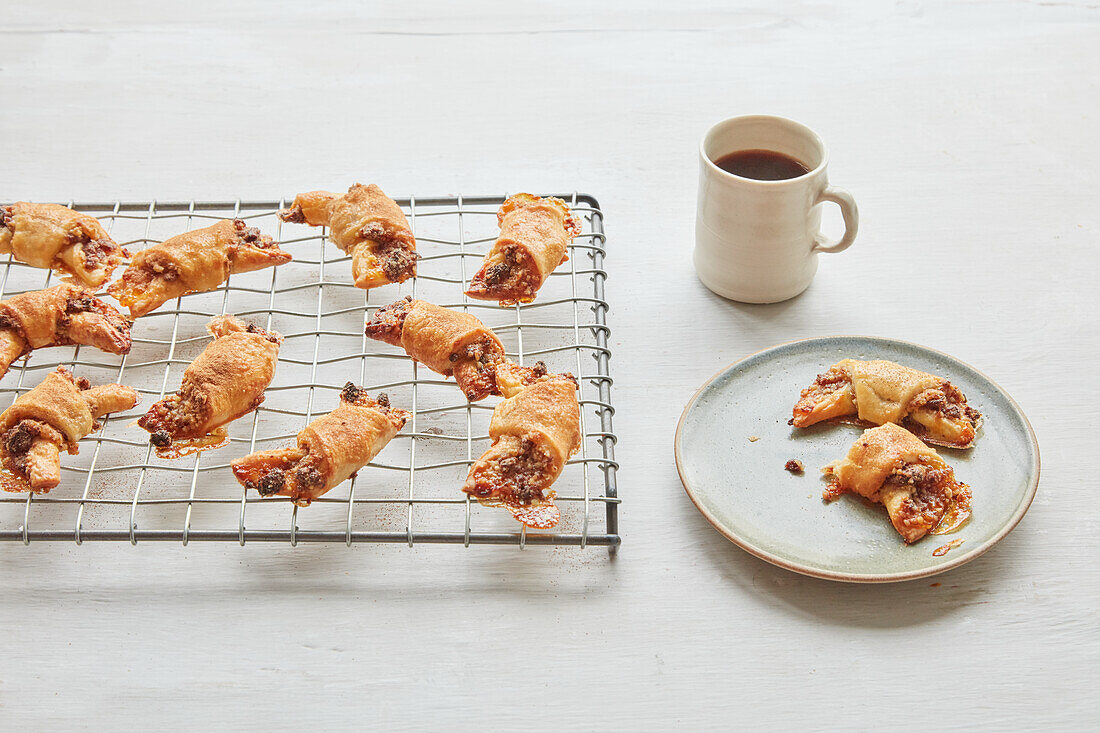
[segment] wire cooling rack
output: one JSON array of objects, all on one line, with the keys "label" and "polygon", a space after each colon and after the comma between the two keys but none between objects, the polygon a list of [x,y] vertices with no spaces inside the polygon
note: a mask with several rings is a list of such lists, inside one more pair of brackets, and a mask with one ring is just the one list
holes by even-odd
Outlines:
[{"label": "wire cooling rack", "polygon": [[[504,196],[399,198],[413,228],[420,256],[416,279],[367,292],[352,286],[350,258],[327,241],[327,230],[280,222],[275,213],[289,201],[67,203],[71,207],[99,218],[115,240],[133,251],[223,218],[241,218],[276,238],[295,260],[277,268],[234,275],[217,291],[185,296],[136,321],[131,354],[119,357],[81,346],[40,349],[14,365],[0,383],[0,403],[5,407],[61,363],[95,383],[120,382],[136,388],[143,399],[133,411],[107,417],[99,430],[81,441],[79,456],[62,455],[62,484],[47,494],[0,495],[0,540],[141,541],[189,541],[360,542],[607,546],[612,554],[619,544],[611,394],[609,331],[606,321],[603,214],[593,196],[562,195],[582,221],[583,231],[569,247],[570,259],[549,277],[534,303],[507,308],[469,299],[462,293],[497,234],[496,212]],[[526,530],[501,509],[483,507],[459,491],[471,464],[489,445],[488,422],[497,398],[469,404],[452,382],[411,361],[401,350],[364,337],[364,319],[369,312],[408,294],[475,314],[500,336],[510,357],[523,364],[543,359],[551,371],[574,372],[580,383],[582,446],[555,484],[563,519],[553,531]],[[151,403],[178,388],[183,371],[210,340],[204,327],[211,317],[228,312],[285,336],[274,379],[259,410],[232,423],[227,447],[174,460],[159,459],[135,421]],[[229,468],[230,461],[255,450],[293,445],[297,432],[313,418],[335,408],[341,386],[349,380],[389,394],[392,403],[413,413],[404,430],[359,474],[302,509],[283,497],[262,498],[238,485]],[[0,298],[57,283],[57,276],[7,258],[0,276]]]}]

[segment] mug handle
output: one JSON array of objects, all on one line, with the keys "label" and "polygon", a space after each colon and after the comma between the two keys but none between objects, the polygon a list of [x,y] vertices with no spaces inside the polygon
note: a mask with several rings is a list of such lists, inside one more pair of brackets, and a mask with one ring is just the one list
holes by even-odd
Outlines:
[{"label": "mug handle", "polygon": [[858,209],[854,199],[846,190],[832,186],[827,186],[817,198],[815,206],[824,202],[832,202],[838,205],[841,211],[845,227],[845,231],[842,237],[835,242],[830,240],[819,232],[815,237],[815,242],[812,252],[836,253],[844,251],[854,242],[858,229]]}]

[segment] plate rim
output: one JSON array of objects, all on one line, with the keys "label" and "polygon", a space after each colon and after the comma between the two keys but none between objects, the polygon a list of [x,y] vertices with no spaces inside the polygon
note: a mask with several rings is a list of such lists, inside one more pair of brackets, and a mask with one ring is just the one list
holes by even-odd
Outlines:
[{"label": "plate rim", "polygon": [[[705,381],[693,394],[686,404],[677,423],[674,439],[674,456],[678,475],[687,495],[701,515],[724,537],[753,556],[787,570],[815,578],[852,583],[888,583],[909,581],[932,576],[951,570],[978,558],[998,543],[1016,527],[1030,508],[1036,494],[1041,474],[1041,454],[1034,430],[1027,416],[1011,395],[985,373],[963,360],[942,351],[911,341],[884,337],[848,334],[837,334],[786,341],[752,352],[720,369]],[[921,570],[914,570],[895,573],[863,574],[824,570],[790,560],[755,545],[737,536],[718,521],[697,498],[684,473],[681,454],[682,434],[686,418],[702,393],[717,379],[755,356],[794,344],[835,339],[858,339],[899,344],[923,350],[962,364],[975,372],[991,384],[1008,402],[1023,421],[1035,460],[1035,469],[1025,496],[1009,519],[994,535],[978,546],[948,562]]]}]

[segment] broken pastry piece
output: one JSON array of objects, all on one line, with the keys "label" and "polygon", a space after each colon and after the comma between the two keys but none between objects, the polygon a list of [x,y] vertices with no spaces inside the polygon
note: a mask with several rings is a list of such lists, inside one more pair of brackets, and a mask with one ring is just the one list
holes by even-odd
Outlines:
[{"label": "broken pastry piece", "polygon": [[0,417],[0,461],[5,469],[16,477],[16,481],[5,480],[5,488],[45,493],[60,483],[60,451],[64,450],[71,454],[78,453],[78,441],[98,428],[97,419],[109,413],[130,409],[138,403],[138,393],[131,388],[117,383],[92,387],[85,378],[76,379],[65,367],[58,367],[56,371],[49,373],[39,385],[19,397]]},{"label": "broken pastry piece", "polygon": [[806,427],[827,420],[850,422],[863,425],[899,424],[930,444],[955,448],[969,448],[973,445],[982,415],[969,405],[961,391],[945,379],[888,361],[880,360],[864,361],[845,359],[832,366],[828,372],[818,375],[814,383],[802,391],[800,399],[794,408],[791,424],[797,427]]},{"label": "broken pastry piece", "polygon": [[352,476],[371,461],[401,429],[411,415],[406,411],[391,407],[386,394],[379,394],[377,400],[371,399],[364,389],[348,382],[340,393],[340,402],[333,411],[310,422],[297,436],[297,447],[260,451],[235,460],[231,464],[234,475],[242,485],[249,489],[256,489],[261,496],[281,495],[289,497],[296,505],[305,506]]},{"label": "broken pastry piece", "polygon": [[129,324],[119,312],[84,288],[69,284],[62,284],[43,290],[25,292],[0,301],[0,378],[5,374],[12,362],[38,348],[79,344],[92,346],[113,354],[128,354],[132,344]]},{"label": "broken pastry piece", "polygon": [[226,281],[230,274],[248,272],[283,264],[291,260],[291,255],[282,250],[256,228],[250,227],[241,219],[220,221],[210,226],[175,236],[138,252],[124,272],[121,279],[108,286],[108,292],[127,308],[133,318],[144,316],[170,300],[189,293],[211,291]]},{"label": "broken pastry piece", "polygon": [[504,348],[498,337],[479,320],[470,314],[442,307],[426,301],[406,298],[376,310],[366,325],[367,336],[404,349],[409,356],[436,372],[445,376],[454,376],[456,383],[470,401],[478,401],[491,394],[501,394],[496,385],[496,366],[505,360]]},{"label": "broken pastry piece", "polygon": [[122,264],[128,253],[111,239],[97,219],[60,205],[18,202],[12,205],[0,208],[0,254],[11,254],[16,260],[35,267],[54,269],[66,275],[75,282],[97,289],[107,280],[114,268]]},{"label": "broken pastry piece", "polygon": [[566,461],[581,448],[581,436],[576,382],[570,374],[546,374],[545,368],[529,369],[506,362],[499,367],[498,383],[506,398],[494,410],[489,429],[492,444],[470,469],[463,491],[487,506],[504,506],[520,523],[533,528],[551,528],[560,520],[560,510],[554,504],[555,493],[549,489],[563,471]]},{"label": "broken pastry piece", "polygon": [[392,283],[400,283],[416,274],[416,243],[411,229],[401,208],[376,185],[365,186],[356,183],[343,195],[325,191],[316,191],[297,195],[291,207],[280,212],[278,217],[287,222],[330,227],[329,237],[340,249],[352,256],[353,279],[356,286],[365,290]]},{"label": "broken pastry piece", "polygon": [[580,224],[564,202],[556,198],[544,198],[521,192],[508,198],[498,211],[500,234],[475,275],[466,294],[472,298],[497,301],[502,305],[532,302],[547,277],[561,264],[568,260],[567,249],[573,238],[580,233]]},{"label": "broken pastry piece", "polygon": [[264,392],[273,378],[282,338],[278,333],[269,332],[230,316],[220,316],[211,320],[208,329],[214,339],[185,370],[179,390],[154,404],[138,421],[139,426],[151,433],[150,441],[162,457],[179,457],[191,449],[203,449],[224,444],[224,436],[215,433],[223,426],[256,409],[264,401]]},{"label": "broken pastry piece", "polygon": [[831,484],[824,494],[825,499],[833,499],[848,491],[885,506],[893,526],[907,543],[913,543],[928,534],[941,534],[953,531],[962,526],[970,517],[971,490],[968,486],[956,480],[953,471],[934,450],[905,429],[893,423],[887,423],[879,427],[867,429],[851,447],[846,458],[828,465],[823,469]]}]

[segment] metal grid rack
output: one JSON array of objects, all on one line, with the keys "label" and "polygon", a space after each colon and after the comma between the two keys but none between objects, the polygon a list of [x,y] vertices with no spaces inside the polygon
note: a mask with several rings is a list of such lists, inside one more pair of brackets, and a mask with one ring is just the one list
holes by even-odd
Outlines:
[{"label": "metal grid rack", "polygon": [[[577,193],[562,196],[582,220],[584,229],[569,247],[570,259],[548,278],[534,303],[507,308],[467,298],[462,292],[497,235],[496,212],[504,196],[399,198],[416,236],[420,258],[416,279],[366,292],[352,286],[350,259],[327,241],[327,230],[280,222],[275,213],[289,201],[217,202],[67,203],[71,207],[99,218],[115,240],[132,251],[223,218],[241,218],[275,238],[295,259],[282,267],[235,275],[216,291],[185,296],[136,321],[131,354],[120,357],[82,346],[40,349],[12,367],[0,384],[0,404],[7,405],[61,363],[95,383],[122,382],[137,389],[143,400],[132,412],[107,417],[99,430],[81,441],[79,456],[62,456],[62,484],[47,494],[0,495],[0,540],[142,541],[329,542],[370,542],[606,546],[613,554],[619,543],[611,393],[609,330],[606,321],[603,215],[595,198]],[[470,465],[488,445],[488,421],[497,398],[470,404],[452,382],[414,363],[399,349],[365,338],[362,325],[368,312],[408,294],[475,314],[500,336],[510,357],[521,363],[544,360],[552,371],[574,372],[580,384],[582,447],[555,484],[563,519],[553,531],[526,530],[501,509],[483,507],[459,491]],[[260,409],[232,423],[227,447],[174,460],[159,459],[135,421],[152,402],[177,389],[183,370],[210,340],[204,326],[212,316],[229,313],[285,335],[274,380]],[[302,425],[335,407],[339,389],[349,380],[389,394],[392,403],[414,413],[403,431],[359,474],[301,510],[284,497],[262,498],[238,485],[227,466],[232,459],[256,450],[291,445]],[[7,258],[0,276],[0,298],[57,283],[56,275]]]}]

